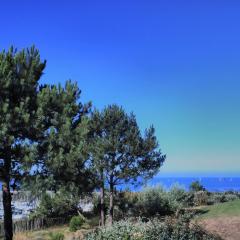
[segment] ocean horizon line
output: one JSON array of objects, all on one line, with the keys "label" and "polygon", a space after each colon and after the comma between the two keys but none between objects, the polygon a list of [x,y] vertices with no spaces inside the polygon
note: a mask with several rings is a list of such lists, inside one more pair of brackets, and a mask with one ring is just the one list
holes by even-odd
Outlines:
[{"label": "ocean horizon line", "polygon": [[171,178],[182,177],[180,178],[189,177],[198,177],[202,178],[205,177],[210,178],[208,177],[221,178],[231,178],[240,177],[240,171],[232,172],[227,171],[225,172],[204,172],[203,171],[199,172],[194,171],[184,172],[164,172],[166,171],[162,172],[160,171],[156,176],[155,174],[154,178],[163,178],[168,177],[166,178]]}]

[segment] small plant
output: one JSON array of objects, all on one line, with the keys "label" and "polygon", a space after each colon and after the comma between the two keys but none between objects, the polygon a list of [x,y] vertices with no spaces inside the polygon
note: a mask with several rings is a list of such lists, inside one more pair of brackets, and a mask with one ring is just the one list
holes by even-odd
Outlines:
[{"label": "small plant", "polygon": [[206,190],[202,184],[198,181],[195,181],[191,183],[190,187],[190,191],[195,192],[202,191],[206,191]]},{"label": "small plant", "polygon": [[64,240],[64,234],[62,233],[51,233],[50,235],[50,239],[53,240]]},{"label": "small plant", "polygon": [[197,191],[199,192],[195,192],[194,195],[194,205],[196,206],[200,206],[207,205],[209,197],[208,198],[208,193],[205,191]]},{"label": "small plant", "polygon": [[72,232],[76,232],[76,231],[81,229],[82,226],[86,221],[84,217],[85,216],[80,215],[78,216],[76,216],[72,217],[72,218],[69,225],[69,230]]}]

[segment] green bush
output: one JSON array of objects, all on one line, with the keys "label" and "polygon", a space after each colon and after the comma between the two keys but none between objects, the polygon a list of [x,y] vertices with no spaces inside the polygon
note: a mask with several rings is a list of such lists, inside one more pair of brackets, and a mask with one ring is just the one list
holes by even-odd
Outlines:
[{"label": "green bush", "polygon": [[174,184],[167,193],[170,203],[171,206],[175,206],[175,209],[179,209],[180,208],[192,206],[193,198],[192,193],[187,192],[185,189],[178,184]]},{"label": "green bush", "polygon": [[239,198],[236,194],[226,193],[225,192],[224,199],[225,197],[225,202],[233,201],[239,199]]},{"label": "green bush", "polygon": [[138,194],[137,199],[137,201],[135,205],[135,211],[137,216],[146,217],[148,218],[153,217],[157,215],[163,215],[161,216],[167,215],[173,213],[176,209],[176,204],[171,202],[169,198],[168,194],[163,188],[159,186],[160,187],[148,188],[147,188]]},{"label": "green bush", "polygon": [[208,203],[209,196],[207,195],[209,195],[208,192],[204,191],[197,191],[199,192],[195,192],[194,195],[194,205],[196,206],[200,206],[207,205]]},{"label": "green bush", "polygon": [[190,191],[196,192],[201,191],[205,191],[206,190],[202,184],[198,181],[193,181],[190,186]]},{"label": "green bush", "polygon": [[208,205],[211,205],[221,203],[232,201],[239,199],[239,197],[238,193],[234,192],[217,192],[215,193],[210,193],[208,200]]},{"label": "green bush", "polygon": [[112,227],[99,228],[92,233],[88,234],[85,239],[88,240],[101,240],[103,239],[114,240],[118,239],[121,240],[180,240],[178,239],[185,240],[215,240],[220,238],[209,234],[199,227],[197,226],[191,226],[188,220],[184,219],[175,220],[169,219],[164,222],[155,219],[145,223],[141,221],[133,222],[128,221],[128,220],[115,223]]},{"label": "green bush", "polygon": [[64,240],[64,234],[60,233],[52,233],[49,235],[51,240]]},{"label": "green bush", "polygon": [[53,195],[52,195],[45,193],[42,197],[40,201],[40,203],[38,207],[35,211],[31,216],[33,218],[39,217],[48,218],[53,218],[64,217],[64,218],[73,216],[77,214],[79,209],[78,206],[79,202],[79,198],[75,197],[70,194],[63,192],[59,192]]},{"label": "green bush", "polygon": [[115,199],[116,199],[115,204],[114,212],[114,216],[115,220],[119,220],[125,217],[134,217],[136,212],[135,210],[138,197],[139,193],[135,192],[128,191],[124,191],[122,192],[118,192]]},{"label": "green bush", "polygon": [[221,193],[211,193],[209,196],[207,204],[210,205],[211,205],[224,202],[225,201],[224,199],[224,195]]},{"label": "green bush", "polygon": [[83,216],[79,215],[80,216],[76,216],[72,217],[69,225],[69,230],[72,232],[76,232],[76,231],[81,229],[82,225],[86,222],[85,218]]},{"label": "green bush", "polygon": [[116,197],[115,206],[115,220],[120,220],[124,217],[143,217],[150,218],[159,215],[163,216],[175,213],[179,209],[186,207],[194,206],[194,192],[187,192],[182,186],[175,184],[177,185],[173,185],[169,191],[167,191],[161,186],[147,188],[140,192],[132,192],[126,191],[117,193]]}]

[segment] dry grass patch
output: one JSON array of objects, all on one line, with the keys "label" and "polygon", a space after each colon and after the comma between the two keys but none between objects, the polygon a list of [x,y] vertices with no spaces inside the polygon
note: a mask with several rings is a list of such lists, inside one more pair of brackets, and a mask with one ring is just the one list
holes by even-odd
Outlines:
[{"label": "dry grass patch", "polygon": [[208,231],[214,234],[218,234],[221,237],[226,240],[240,240],[240,217],[233,217],[235,216],[230,217],[222,216],[224,217],[220,217],[205,219],[200,220],[199,223],[202,226]]}]

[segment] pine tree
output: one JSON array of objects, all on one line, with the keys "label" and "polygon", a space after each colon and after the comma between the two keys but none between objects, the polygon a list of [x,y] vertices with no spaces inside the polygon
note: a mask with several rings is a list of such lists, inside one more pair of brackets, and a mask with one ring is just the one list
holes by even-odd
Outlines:
[{"label": "pine tree", "polygon": [[3,51],[0,55],[0,166],[0,177],[2,182],[4,215],[4,222],[5,240],[12,240],[13,235],[12,222],[11,195],[10,189],[20,185],[20,183],[29,176],[36,175],[38,176],[37,180],[46,179],[47,188],[59,185],[63,183],[68,184],[78,183],[80,189],[85,189],[90,186],[91,182],[89,181],[91,172],[87,167],[87,147],[86,138],[88,121],[86,115],[89,109],[89,104],[83,106],[79,100],[81,92],[76,85],[68,81],[64,88],[60,86],[39,85],[39,81],[45,67],[47,61],[41,61],[39,51],[33,47],[28,49],[17,52],[12,46],[7,52]]},{"label": "pine tree", "polygon": [[141,135],[135,116],[132,114],[128,115],[122,108],[116,105],[110,105],[101,112],[95,110],[91,116],[90,127],[92,135],[92,143],[95,147],[92,151],[92,164],[100,183],[101,195],[101,203],[102,209],[101,213],[102,219],[102,224],[104,224],[103,210],[104,204],[104,192],[105,184],[109,187],[110,195],[110,203],[109,207],[110,211],[110,224],[113,223],[114,197],[114,190],[115,186],[125,183],[131,183],[133,184],[150,178],[156,174],[163,163],[165,159],[165,157],[158,148],[158,144],[153,126],[146,130],[144,136]]},{"label": "pine tree", "polygon": [[32,161],[32,151],[34,147],[31,143],[37,139],[35,128],[38,87],[38,82],[42,74],[45,67],[46,61],[41,62],[39,53],[34,47],[18,52],[12,47],[8,50],[10,51],[0,53],[0,140],[1,138],[0,147],[1,176],[3,195],[4,221],[5,240],[11,240],[13,235],[12,226],[12,217],[11,200],[10,185],[11,183],[14,187],[28,171]]},{"label": "pine tree", "polygon": [[86,192],[91,191],[94,186],[92,173],[88,163],[89,159],[89,152],[87,139],[88,129],[88,117],[87,115],[91,106],[90,102],[84,105],[79,101],[81,92],[78,88],[77,84],[73,84],[68,80],[64,88],[60,86],[45,87],[39,95],[39,102],[41,114],[48,122],[43,122],[41,128],[44,135],[41,142],[38,145],[38,163],[39,169],[34,170],[39,172],[37,180],[42,183],[47,181],[47,190],[51,190],[56,191],[63,187],[66,189],[69,184],[69,190],[73,184],[81,192]]}]

